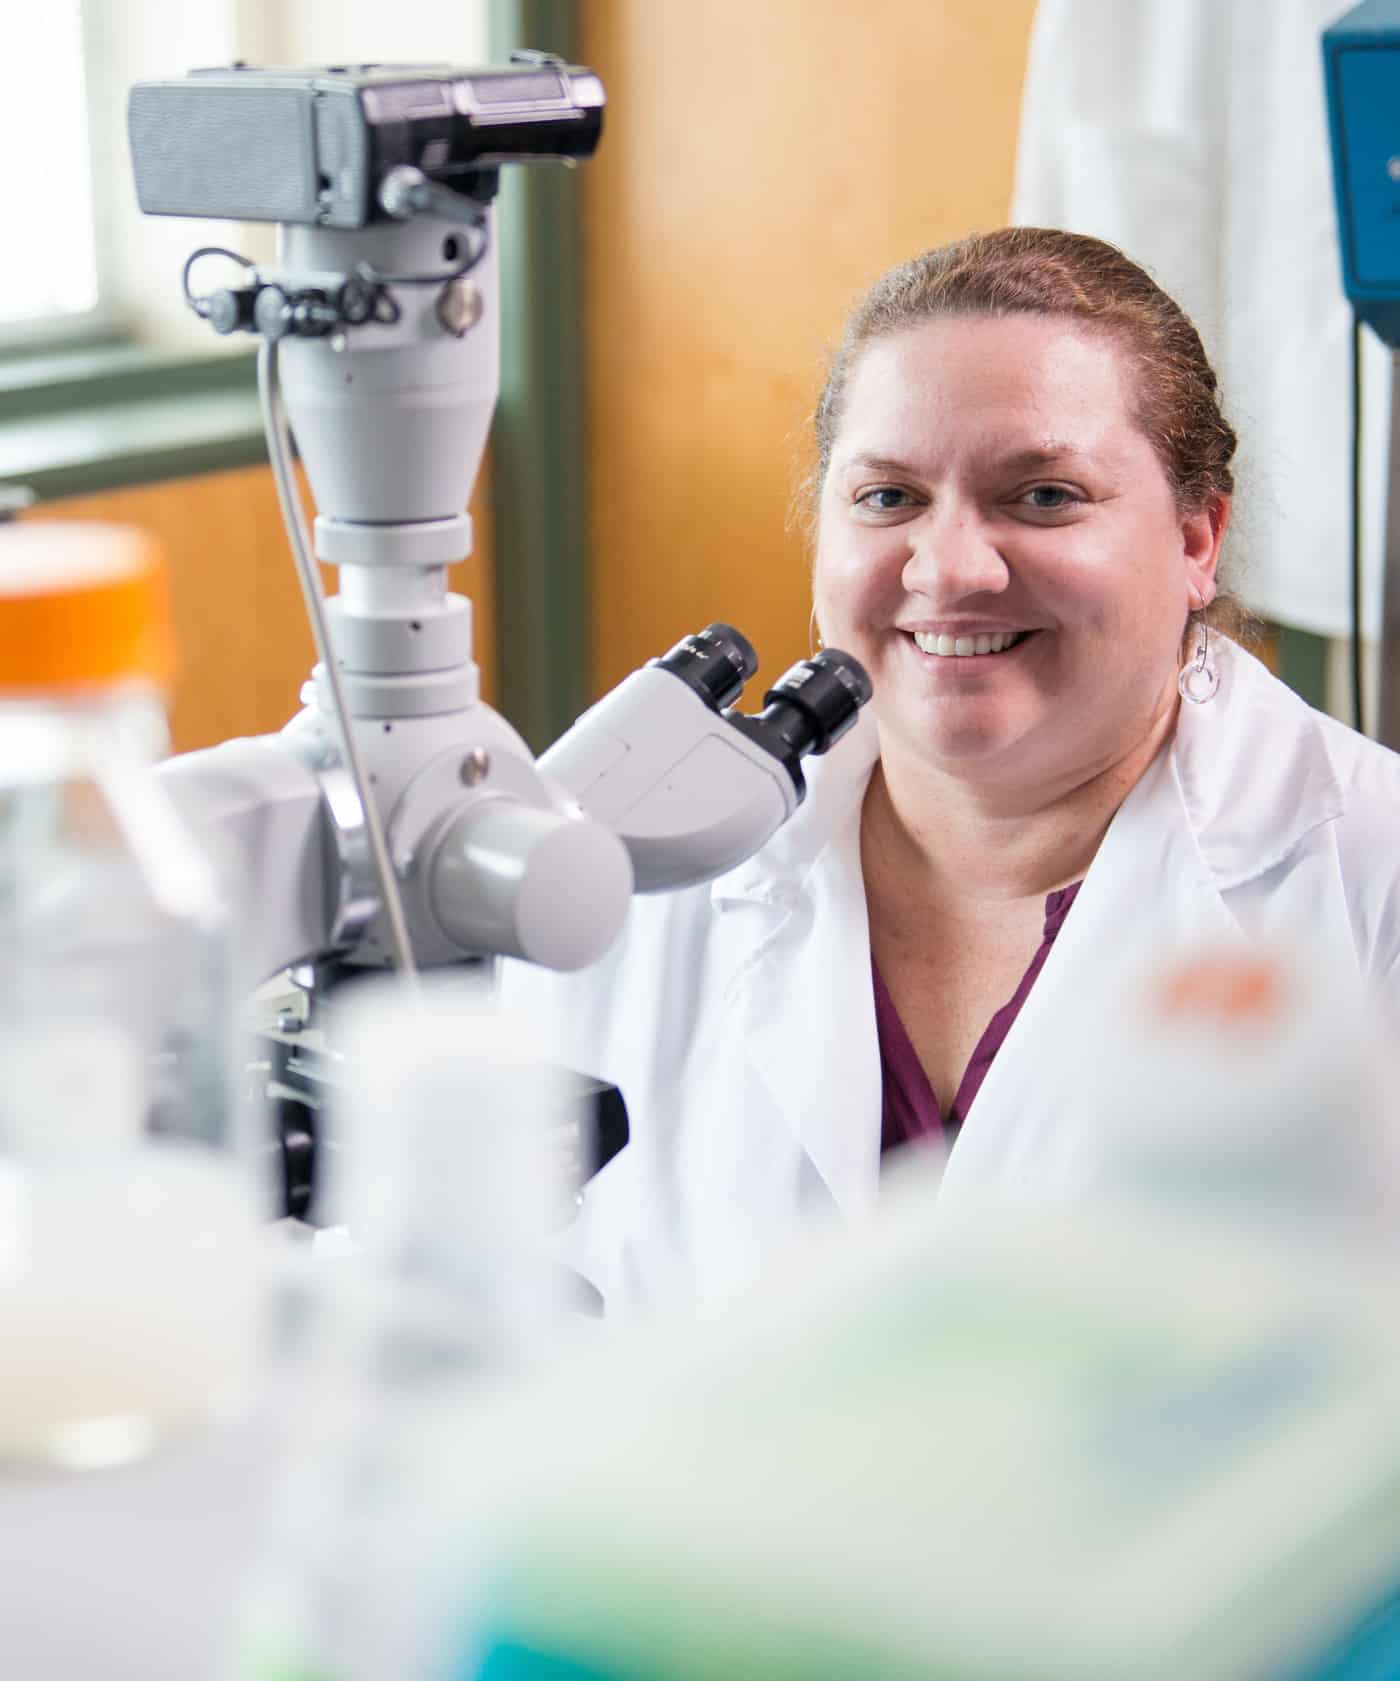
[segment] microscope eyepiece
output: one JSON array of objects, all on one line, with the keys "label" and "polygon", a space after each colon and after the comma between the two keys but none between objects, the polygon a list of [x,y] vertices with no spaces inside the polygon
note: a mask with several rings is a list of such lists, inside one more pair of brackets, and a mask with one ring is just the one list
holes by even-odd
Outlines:
[{"label": "microscope eyepiece", "polygon": [[797,748],[798,753],[824,753],[852,726],[860,708],[871,698],[872,686],[866,670],[852,657],[836,649],[823,649],[810,659],[797,662],[766,692],[764,718],[773,713],[786,735],[805,739]]},{"label": "microscope eyepiece", "polygon": [[667,654],[652,662],[682,679],[712,708],[722,711],[736,702],[744,684],[757,671],[758,663],[756,652],[746,638],[731,626],[717,622],[677,643]]},{"label": "microscope eyepiece", "polygon": [[800,761],[806,753],[823,754],[852,726],[862,706],[871,698],[872,684],[863,666],[851,656],[830,647],[792,666],[766,693],[764,711],[756,716],[729,713],[729,722],[782,762],[801,799],[806,793]]}]

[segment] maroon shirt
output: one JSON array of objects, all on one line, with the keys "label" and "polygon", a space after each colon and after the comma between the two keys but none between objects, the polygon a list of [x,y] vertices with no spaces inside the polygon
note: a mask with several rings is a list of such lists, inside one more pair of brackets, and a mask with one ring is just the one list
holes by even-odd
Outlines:
[{"label": "maroon shirt", "polygon": [[993,1015],[974,1050],[950,1108],[943,1110],[872,957],[876,1019],[883,1079],[882,1153],[914,1140],[945,1137],[950,1141],[961,1127],[991,1065],[1035,983],[1081,884],[1075,883],[1047,895],[1042,941],[1010,1001]]}]

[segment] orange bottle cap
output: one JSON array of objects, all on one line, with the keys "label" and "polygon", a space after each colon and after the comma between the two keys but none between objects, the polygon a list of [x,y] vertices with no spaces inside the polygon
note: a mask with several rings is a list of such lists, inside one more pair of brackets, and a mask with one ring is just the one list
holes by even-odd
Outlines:
[{"label": "orange bottle cap", "polygon": [[174,645],[167,574],[158,546],[144,534],[129,527],[97,523],[20,521],[0,527],[0,693],[100,685],[137,677],[167,686],[174,672]]}]

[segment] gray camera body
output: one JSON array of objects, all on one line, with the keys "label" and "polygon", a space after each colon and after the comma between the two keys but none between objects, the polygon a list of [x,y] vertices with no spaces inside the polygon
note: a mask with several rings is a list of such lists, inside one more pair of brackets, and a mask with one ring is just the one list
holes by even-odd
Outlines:
[{"label": "gray camera body", "polygon": [[379,188],[392,170],[406,166],[450,190],[482,201],[495,195],[495,171],[504,163],[576,161],[591,156],[600,138],[605,95],[595,73],[539,53],[507,66],[473,69],[448,66],[332,66],[309,70],[236,67],[196,71],[180,79],[138,82],[129,95],[128,124],[137,197],[144,213],[355,229],[386,219]]}]

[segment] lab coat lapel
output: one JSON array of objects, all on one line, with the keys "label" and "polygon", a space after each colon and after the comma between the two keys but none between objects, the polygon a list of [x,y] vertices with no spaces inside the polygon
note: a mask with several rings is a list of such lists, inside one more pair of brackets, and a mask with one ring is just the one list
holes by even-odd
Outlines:
[{"label": "lab coat lapel", "polygon": [[764,902],[773,914],[734,966],[723,997],[745,1057],[783,1119],[787,1144],[798,1148],[812,1168],[798,1171],[797,1199],[808,1209],[835,1206],[845,1215],[857,1216],[873,1204],[879,1175],[881,1077],[874,1009],[868,924],[860,857],[860,811],[875,751],[873,723],[857,730],[819,770],[823,785],[803,812],[768,850],[759,869],[742,868],[715,884],[716,901]]},{"label": "lab coat lapel", "polygon": [[[1074,1013],[1099,994],[1106,965],[1137,955],[1148,958],[1184,949],[1208,949],[1243,937],[1202,857],[1181,793],[1174,756],[1169,748],[1157,758],[1115,816],[1033,988],[992,1065],[947,1163],[945,1195],[965,1188],[1030,1196],[1058,1190],[1084,1165],[1075,1159],[1084,1141],[1065,1113],[1074,1095],[1062,1087],[1064,1041]],[[1126,929],[1134,930],[1134,953],[1123,953]]]}]

